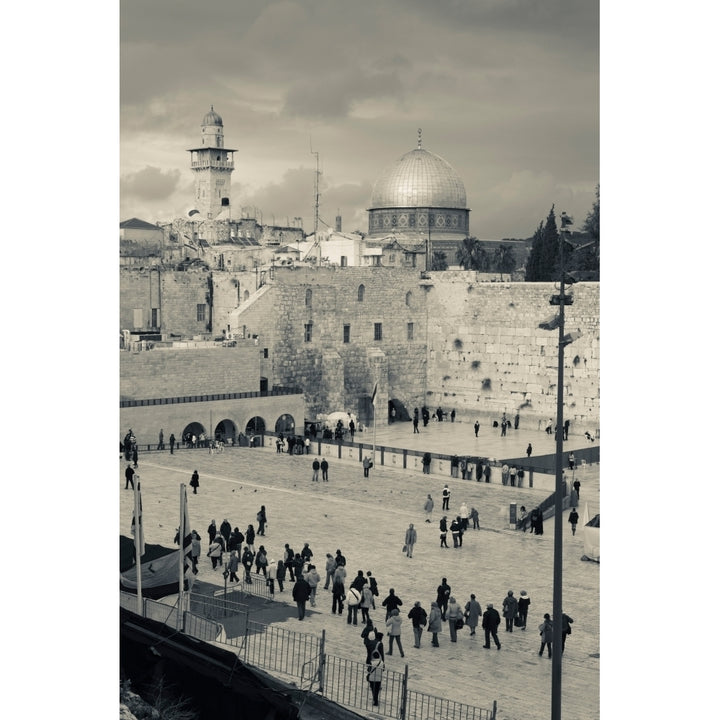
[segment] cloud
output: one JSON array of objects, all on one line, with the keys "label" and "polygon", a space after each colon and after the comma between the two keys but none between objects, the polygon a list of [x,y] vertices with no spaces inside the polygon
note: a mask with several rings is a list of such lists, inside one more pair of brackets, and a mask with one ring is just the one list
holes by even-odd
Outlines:
[{"label": "cloud", "polygon": [[145,168],[137,172],[122,176],[120,180],[120,189],[121,195],[126,195],[131,198],[137,198],[150,201],[168,200],[177,188],[182,174],[177,169],[165,172],[156,167],[145,166]]}]

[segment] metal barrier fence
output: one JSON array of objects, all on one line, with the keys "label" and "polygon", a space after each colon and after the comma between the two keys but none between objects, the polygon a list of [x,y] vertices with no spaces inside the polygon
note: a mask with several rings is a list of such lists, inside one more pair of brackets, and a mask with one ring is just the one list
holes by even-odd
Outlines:
[{"label": "metal barrier fence", "polygon": [[497,708],[497,703],[493,700],[493,709],[480,708],[415,691],[407,690],[404,720],[495,720]]}]

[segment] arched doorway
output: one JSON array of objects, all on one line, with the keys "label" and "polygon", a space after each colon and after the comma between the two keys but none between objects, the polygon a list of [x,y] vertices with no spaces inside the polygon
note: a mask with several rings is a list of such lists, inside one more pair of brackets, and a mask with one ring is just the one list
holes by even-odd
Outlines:
[{"label": "arched doorway", "polygon": [[406,421],[410,421],[410,416],[406,408],[402,402],[395,397],[388,402],[388,417],[390,422]]},{"label": "arched doorway", "polygon": [[214,431],[215,436],[215,440],[221,441],[225,444],[235,445],[238,433],[236,425],[232,420],[224,419],[217,424]]},{"label": "arched doorway", "polygon": [[285,435],[295,434],[295,425],[294,418],[288,414],[282,414],[277,420],[275,424],[275,432],[284,434]]},{"label": "arched doorway", "polygon": [[[205,428],[200,422],[192,422],[185,427],[181,436],[181,442],[187,447],[198,447],[202,446],[203,440],[207,441],[205,434]],[[194,446],[192,441],[193,435],[195,438],[195,442]]]},{"label": "arched doorway", "polygon": [[245,434],[249,436],[259,434],[264,434],[266,429],[265,423],[264,419],[259,416],[255,416],[249,420],[246,426],[245,430]]}]

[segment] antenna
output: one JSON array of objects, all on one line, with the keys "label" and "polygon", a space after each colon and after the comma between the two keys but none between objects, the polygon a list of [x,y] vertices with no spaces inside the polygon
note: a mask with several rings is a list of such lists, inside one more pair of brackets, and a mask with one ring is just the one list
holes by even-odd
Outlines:
[{"label": "antenna", "polygon": [[312,139],[310,142],[310,153],[315,156],[316,162],[314,189],[315,194],[314,215],[314,238],[317,249],[317,267],[319,268],[321,264],[321,248],[318,239],[318,234],[319,200],[319,178],[320,174],[319,167],[319,151],[312,151]]}]

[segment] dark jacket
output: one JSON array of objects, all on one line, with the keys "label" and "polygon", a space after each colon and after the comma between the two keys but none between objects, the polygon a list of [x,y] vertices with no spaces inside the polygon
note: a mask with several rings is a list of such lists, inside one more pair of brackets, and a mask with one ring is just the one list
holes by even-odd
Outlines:
[{"label": "dark jacket", "polygon": [[255,538],[255,532],[253,526],[249,525],[246,531],[245,540],[248,545],[253,545]]},{"label": "dark jacket", "polygon": [[297,602],[306,601],[309,599],[311,592],[310,584],[301,576],[296,579],[292,592],[293,599]]},{"label": "dark jacket", "polygon": [[445,605],[448,601],[450,596],[451,588],[447,583],[443,583],[437,587],[437,598],[436,602],[440,605]]},{"label": "dark jacket", "polygon": [[414,606],[408,614],[408,618],[411,619],[413,627],[422,627],[426,625],[427,619],[427,613],[422,607],[418,606]]},{"label": "dark jacket", "polygon": [[482,624],[483,629],[497,630],[498,627],[501,621],[500,616],[498,612],[495,608],[489,608],[483,613]]},{"label": "dark jacket", "polygon": [[220,534],[227,540],[232,532],[232,528],[229,522],[226,520],[220,525]]},{"label": "dark jacket", "polygon": [[382,605],[386,608],[388,615],[393,609],[397,609],[403,604],[400,598],[394,594],[390,594],[382,601]]}]

